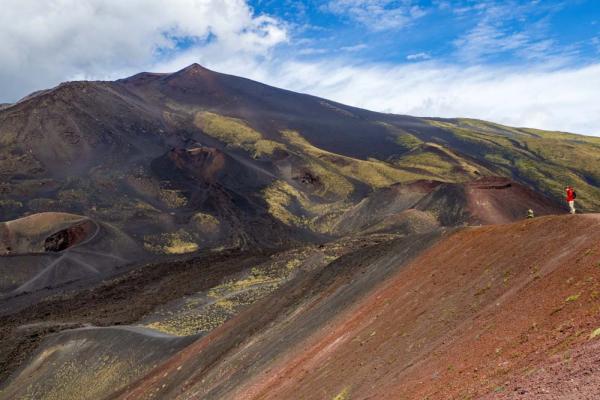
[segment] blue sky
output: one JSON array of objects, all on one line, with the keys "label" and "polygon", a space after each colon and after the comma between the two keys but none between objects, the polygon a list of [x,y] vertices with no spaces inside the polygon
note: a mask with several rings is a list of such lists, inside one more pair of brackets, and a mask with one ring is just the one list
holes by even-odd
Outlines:
[{"label": "blue sky", "polygon": [[196,62],[215,70],[377,111],[424,116],[480,118],[510,125],[575,132],[600,136],[600,0],[305,0],[54,0],[50,2],[35,0],[3,0],[0,15],[0,102],[13,102],[33,91],[54,86],[62,81],[84,79],[116,79],[142,71],[172,72]]},{"label": "blue sky", "polygon": [[600,4],[597,0],[539,1],[434,1],[391,1],[385,0],[357,1],[353,0],[339,1],[252,0],[248,3],[257,12],[275,16],[288,24],[292,39],[287,46],[282,46],[281,52],[313,59],[328,56],[335,52],[352,52],[354,57],[374,62],[400,63],[433,59],[459,64],[516,64],[546,61],[566,63],[587,63],[596,61],[600,53]]}]

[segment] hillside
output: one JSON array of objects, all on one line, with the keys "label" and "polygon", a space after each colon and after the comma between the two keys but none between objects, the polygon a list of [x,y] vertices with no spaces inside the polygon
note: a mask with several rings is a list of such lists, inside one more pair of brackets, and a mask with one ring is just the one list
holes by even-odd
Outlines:
[{"label": "hillside", "polygon": [[[46,339],[29,364],[0,394],[0,398],[21,398],[27,393],[34,397],[70,399],[98,398],[241,399],[274,398],[332,399],[397,398],[527,398],[535,399],[576,398],[590,399],[599,394],[600,376],[593,360],[598,328],[598,275],[600,218],[596,215],[547,217],[510,224],[469,228],[374,242],[337,256],[333,263],[298,267],[302,272],[207,335],[185,336],[194,343],[173,344],[160,361],[145,349],[148,341],[182,340],[138,328],[110,330],[92,329],[69,331]],[[83,393],[79,382],[90,382]],[[106,353],[106,362],[96,362]],[[103,377],[93,384],[92,377]]]},{"label": "hillside", "polygon": [[[375,113],[263,85],[246,79],[215,73],[195,64],[174,74],[145,73],[115,82],[71,82],[34,94],[0,112],[2,198],[0,206],[5,220],[42,211],[82,213],[101,221],[113,223],[142,242],[176,239],[203,247],[217,245],[240,246],[251,236],[264,245],[281,246],[279,238],[298,239],[298,231],[326,234],[332,233],[328,221],[340,211],[350,208],[375,189],[418,180],[465,182],[485,176],[503,176],[537,190],[557,202],[562,202],[562,187],[571,182],[578,190],[580,207],[585,211],[599,208],[598,138],[506,127],[481,121],[428,119]],[[210,168],[220,171],[213,181],[201,176],[178,177],[156,168],[160,160],[175,154],[196,154],[200,152],[219,154]],[[200,211],[202,220],[218,220],[221,234],[207,241],[189,222]],[[179,168],[205,168],[190,157],[178,159]],[[235,178],[242,169],[253,176]]]},{"label": "hillside", "polygon": [[[211,71],[196,64],[171,74],[141,73],[122,80],[69,82],[31,94],[17,103],[0,107],[0,399],[229,399],[288,398],[350,400],[373,398],[444,399],[465,398],[542,398],[546,393],[591,398],[599,393],[600,375],[588,353],[596,349],[599,248],[600,170],[600,138],[511,127],[477,120],[426,118],[377,113]],[[579,215],[567,215],[562,189],[568,184],[576,187]],[[537,218],[526,220],[527,209],[533,209]]]}]

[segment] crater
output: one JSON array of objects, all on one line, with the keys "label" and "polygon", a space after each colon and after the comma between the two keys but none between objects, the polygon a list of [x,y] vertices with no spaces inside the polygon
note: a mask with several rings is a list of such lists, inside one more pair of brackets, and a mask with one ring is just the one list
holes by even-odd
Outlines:
[{"label": "crater", "polygon": [[44,251],[49,252],[59,252],[83,242],[92,237],[95,229],[95,224],[89,220],[61,230],[47,237],[44,242]]},{"label": "crater", "polygon": [[60,252],[84,242],[93,238],[98,229],[97,223],[87,217],[65,213],[53,213],[49,212],[36,214],[10,221],[0,223],[0,253],[7,255],[38,254],[52,252]]}]

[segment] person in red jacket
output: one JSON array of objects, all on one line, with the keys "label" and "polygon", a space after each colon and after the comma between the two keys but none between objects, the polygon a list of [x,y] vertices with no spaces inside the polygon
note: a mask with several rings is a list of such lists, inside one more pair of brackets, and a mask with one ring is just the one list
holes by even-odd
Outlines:
[{"label": "person in red jacket", "polygon": [[565,189],[566,195],[566,199],[570,209],[570,214],[575,214],[576,212],[575,205],[574,207],[574,202],[576,197],[576,193],[572,187],[568,185]]}]

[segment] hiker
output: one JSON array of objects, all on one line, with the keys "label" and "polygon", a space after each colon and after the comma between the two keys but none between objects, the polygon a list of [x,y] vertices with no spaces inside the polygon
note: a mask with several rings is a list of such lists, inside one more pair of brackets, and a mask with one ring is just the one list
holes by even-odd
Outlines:
[{"label": "hiker", "polygon": [[568,187],[565,187],[566,197],[567,202],[569,206],[571,215],[576,213],[575,205],[574,207],[574,202],[576,198],[576,193],[574,189],[570,186],[566,186]]},{"label": "hiker", "polygon": [[527,218],[529,219],[534,218],[534,211],[532,209],[528,209],[527,214]]}]

